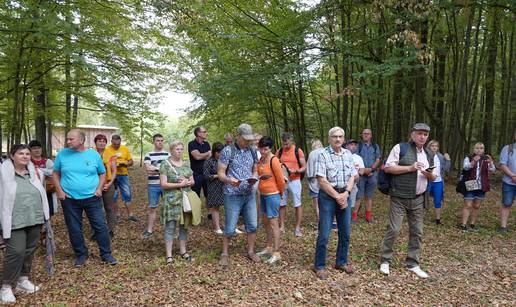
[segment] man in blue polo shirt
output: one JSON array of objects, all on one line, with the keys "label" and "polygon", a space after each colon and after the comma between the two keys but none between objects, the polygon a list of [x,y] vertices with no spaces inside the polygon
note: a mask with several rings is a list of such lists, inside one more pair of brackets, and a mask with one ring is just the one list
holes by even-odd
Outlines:
[{"label": "man in blue polo shirt", "polygon": [[57,196],[61,200],[65,222],[68,230],[70,241],[76,256],[74,267],[83,267],[88,257],[88,251],[84,241],[82,222],[83,210],[86,215],[95,234],[95,238],[98,244],[102,261],[113,265],[117,264],[117,260],[112,256],[111,251],[109,230],[104,215],[101,197],[104,183],[106,170],[99,154],[94,149],[86,149],[84,145],[86,135],[78,129],[72,129],[67,135],[66,140],[68,147],[60,151],[56,158],[53,171],[53,178]]},{"label": "man in blue polo shirt", "polygon": [[502,191],[502,205],[500,214],[501,224],[499,230],[500,233],[507,233],[507,223],[511,208],[513,204],[516,197],[516,131],[514,131],[513,136],[513,143],[505,146],[503,148],[500,155],[500,167],[504,174],[503,178]]}]

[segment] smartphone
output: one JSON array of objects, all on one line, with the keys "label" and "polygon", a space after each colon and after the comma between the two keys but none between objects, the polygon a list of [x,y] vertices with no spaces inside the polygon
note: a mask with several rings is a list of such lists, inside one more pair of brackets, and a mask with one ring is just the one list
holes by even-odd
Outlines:
[{"label": "smartphone", "polygon": [[258,180],[258,178],[248,178],[247,180],[250,185],[254,185]]},{"label": "smartphone", "polygon": [[432,166],[426,169],[424,170],[427,172],[432,172],[435,168],[437,166]]}]

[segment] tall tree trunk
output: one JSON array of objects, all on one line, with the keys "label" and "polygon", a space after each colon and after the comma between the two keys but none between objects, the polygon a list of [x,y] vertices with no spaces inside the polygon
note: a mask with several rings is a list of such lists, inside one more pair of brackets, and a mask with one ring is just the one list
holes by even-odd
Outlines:
[{"label": "tall tree trunk", "polygon": [[[423,60],[423,63],[419,63],[420,67],[416,68],[415,93],[414,91],[415,105],[415,122],[423,122],[426,102],[426,90],[427,78],[426,69],[422,65],[426,65],[426,60]],[[420,38],[421,48],[422,53],[427,51],[428,35],[428,18],[425,17],[420,26],[421,40]]]}]

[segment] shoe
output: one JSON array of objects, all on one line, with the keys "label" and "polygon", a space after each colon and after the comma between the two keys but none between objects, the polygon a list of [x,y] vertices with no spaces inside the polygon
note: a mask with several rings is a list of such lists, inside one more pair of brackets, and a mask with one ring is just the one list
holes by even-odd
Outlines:
[{"label": "shoe", "polygon": [[261,261],[260,257],[255,253],[254,252],[250,252],[250,254],[248,251],[247,258],[251,260],[252,262],[257,263]]},{"label": "shoe", "polygon": [[145,239],[147,239],[153,236],[154,235],[153,232],[148,232],[150,231],[146,230],[142,233],[142,237]]},{"label": "shoe", "polygon": [[506,234],[508,232],[507,227],[499,227],[497,231],[498,233],[502,234]]},{"label": "shoe", "polygon": [[302,237],[302,233],[301,229],[297,228],[296,230],[295,228],[294,235],[297,237]]},{"label": "shoe", "polygon": [[182,254],[180,254],[181,258],[189,262],[192,262],[194,259],[191,255],[186,252]]},{"label": "shoe", "polygon": [[458,227],[460,228],[462,232],[467,232],[469,229],[467,225],[466,224],[462,224]]},{"label": "shoe", "polygon": [[435,224],[438,225],[442,225],[442,224],[440,220],[441,219],[435,219]]},{"label": "shoe", "polygon": [[102,261],[105,263],[112,265],[114,265],[118,264],[118,261],[110,254],[107,256],[103,257]]},{"label": "shoe", "polygon": [[344,265],[335,265],[335,269],[346,273],[349,274],[349,275],[354,273],[354,269],[348,264]]},{"label": "shoe", "polygon": [[139,218],[133,215],[129,216],[128,215],[128,220],[134,222],[138,222],[139,220]]},{"label": "shoe", "polygon": [[223,253],[220,257],[219,261],[219,265],[226,267],[229,265],[229,256],[227,255],[223,255]]},{"label": "shoe", "polygon": [[263,250],[255,254],[260,257],[264,256],[268,256],[272,255],[273,252],[270,250],[266,248],[266,249]]},{"label": "shoe", "polygon": [[387,262],[383,262],[385,263],[381,263],[380,268],[380,272],[385,275],[389,275],[390,274],[389,263]]},{"label": "shoe", "polygon": [[173,257],[166,257],[166,264],[169,265],[173,263]]},{"label": "shoe", "polygon": [[214,231],[215,233],[215,234],[219,235],[223,235],[223,231],[220,229],[218,229]]},{"label": "shoe", "polygon": [[271,257],[266,261],[269,264],[273,264],[278,261],[281,260],[281,256],[279,252],[274,252],[276,253],[273,253]]},{"label": "shoe", "polygon": [[84,255],[77,257],[74,262],[74,266],[75,268],[79,268],[85,265],[86,262],[88,257],[87,255]]},{"label": "shoe", "polygon": [[475,224],[470,224],[469,227],[469,231],[472,232],[478,232],[479,230],[480,229],[476,228]]},{"label": "shoe", "polygon": [[235,228],[235,233],[238,234],[242,234],[243,232],[237,228]]},{"label": "shoe", "polygon": [[408,268],[408,270],[413,272],[419,277],[425,279],[429,277],[429,275],[425,272],[418,266],[414,266],[416,267]]},{"label": "shoe", "polygon": [[376,223],[374,219],[371,218],[370,220],[366,220],[366,223],[369,224],[375,224]]},{"label": "shoe", "polygon": [[1,301],[1,302],[6,303],[12,303],[16,302],[16,299],[13,293],[11,286],[3,285],[0,291]]},{"label": "shoe", "polygon": [[207,214],[207,219],[210,220],[212,220],[212,214],[210,213]]},{"label": "shoe", "polygon": [[29,282],[28,277],[24,276],[25,277],[20,277],[17,282],[16,289],[16,291],[18,291],[30,294],[33,293],[37,292],[40,288],[41,287],[34,285],[30,280]]},{"label": "shoe", "polygon": [[324,268],[320,269],[313,268],[312,270],[315,272],[316,277],[322,280],[327,279],[329,275],[328,271]]},{"label": "shoe", "polygon": [[337,224],[338,223],[334,222],[332,223],[332,227],[330,227],[334,230],[337,230]]}]

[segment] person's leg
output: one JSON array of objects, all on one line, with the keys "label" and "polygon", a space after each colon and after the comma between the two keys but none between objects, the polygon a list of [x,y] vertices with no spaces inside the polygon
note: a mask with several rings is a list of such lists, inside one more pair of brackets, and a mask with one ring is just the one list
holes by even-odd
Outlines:
[{"label": "person's leg", "polygon": [[473,202],[472,206],[471,215],[471,219],[470,224],[472,225],[476,225],[478,214],[481,206],[482,200],[483,199],[475,199]]},{"label": "person's leg", "polygon": [[319,213],[318,200],[318,196],[317,194],[313,193],[316,195],[313,195],[311,196],[312,200],[312,207],[313,207],[316,214],[317,220],[318,222],[319,218]]},{"label": "person's leg", "polygon": [[356,197],[356,202],[355,202],[352,214],[352,220],[353,222],[357,222],[358,217],[358,213],[360,209],[361,205],[361,199],[364,198],[365,193],[365,189],[368,178],[367,176],[360,176],[360,178],[357,185],[358,189],[358,191]]},{"label": "person's leg", "polygon": [[29,277],[31,272],[32,262],[34,253],[39,242],[41,229],[41,225],[34,225],[36,226],[26,227],[26,245],[24,258],[23,263],[20,274],[21,277]]},{"label": "person's leg", "polygon": [[126,209],[128,216],[129,220],[133,221],[137,221],[137,219],[133,212],[132,195],[131,186],[129,180],[129,176],[127,175],[123,175],[125,176],[120,176],[119,187],[120,193]]},{"label": "person's leg", "polygon": [[180,254],[183,255],[188,252],[187,251],[186,242],[187,242],[188,230],[183,226],[185,225],[179,225],[179,238]]},{"label": "person's leg", "polygon": [[440,224],[441,216],[441,212],[442,202],[444,190],[444,183],[445,182],[442,181],[434,183],[433,190],[433,196],[435,212],[436,223]]},{"label": "person's leg", "polygon": [[381,263],[390,263],[393,256],[393,249],[394,243],[398,235],[401,228],[405,212],[405,205],[403,199],[390,196],[390,202],[389,219],[387,227],[387,231],[385,235],[382,243],[381,252]]},{"label": "person's leg", "polygon": [[407,209],[407,218],[409,226],[409,234],[408,251],[406,259],[406,266],[410,268],[418,266],[420,262],[419,259],[422,242],[423,228],[424,212],[425,214],[424,203],[424,196],[421,196],[411,201]]},{"label": "person's leg", "polygon": [[158,185],[148,185],[148,195],[149,207],[147,225],[146,231],[148,235],[153,233],[155,223],[157,216],[157,210],[161,196],[162,196],[162,190],[160,186]]},{"label": "person's leg", "polygon": [[27,239],[27,232],[24,228],[11,231],[11,238],[5,239],[6,247],[4,258],[4,262],[2,282],[3,284],[13,286],[20,275],[23,266],[26,253]]},{"label": "person's leg", "polygon": [[281,232],[285,232],[285,226],[286,208],[288,200],[289,190],[290,190],[289,185],[290,185],[290,181],[288,182],[283,194],[283,199],[282,197],[281,202],[279,214],[279,224],[280,230]]},{"label": "person's leg", "polygon": [[350,235],[351,227],[350,229],[351,217],[351,204],[352,202],[350,198],[348,198],[348,206],[344,209],[340,209],[340,206],[336,205],[335,215],[336,215],[338,231],[338,241],[336,257],[336,266],[345,266],[348,262],[348,257],[350,241]]},{"label": "person's leg", "polygon": [[104,208],[106,215],[106,220],[111,234],[113,236],[116,225],[116,219],[115,206],[114,197],[115,189],[114,185],[111,185],[111,186],[108,190],[103,192],[102,197]]},{"label": "person's leg", "polygon": [[111,242],[109,232],[104,215],[102,210],[102,206],[101,199],[95,196],[88,199],[82,200],[83,207],[91,227],[95,233],[95,238],[97,242],[101,258],[104,259],[111,256]]},{"label": "person's leg", "polygon": [[224,195],[224,207],[225,221],[224,234],[222,239],[223,243],[222,250],[222,255],[228,255],[229,246],[231,239],[235,234],[236,227],[240,213],[242,204],[242,196],[236,195]]},{"label": "person's leg", "polygon": [[74,200],[69,198],[65,198],[62,202],[63,213],[66,226],[67,226],[69,237],[70,242],[75,253],[76,257],[84,257],[88,256],[88,251],[85,244],[83,235],[82,222],[83,206],[80,200]]},{"label": "person's leg", "polygon": [[267,214],[266,216],[270,226],[271,245],[268,244],[268,247],[273,247],[273,252],[278,254],[280,247],[280,238],[281,234],[278,221],[280,204],[281,202],[281,198],[280,194],[270,195],[267,199]]},{"label": "person's leg", "polygon": [[464,203],[462,211],[462,226],[463,228],[467,225],[471,210],[473,201],[473,199],[467,198],[468,191],[466,194],[464,198]]},{"label": "person's leg", "polygon": [[258,225],[260,225],[262,222],[261,205],[262,205],[261,200],[261,194],[259,190],[258,189],[258,181],[255,185],[255,187],[253,188],[256,192],[255,191],[256,201],[257,220]]},{"label": "person's leg", "polygon": [[314,263],[314,268],[317,270],[325,268],[326,264],[326,260],[327,248],[328,240],[331,229],[332,224],[335,213],[336,202],[331,196],[327,195],[324,191],[320,190],[319,195],[319,210],[320,216],[319,220],[318,233]]},{"label": "person's leg", "polygon": [[164,228],[164,234],[165,248],[166,256],[167,260],[172,257],[172,252],[173,242],[176,225],[176,221],[167,221]]},{"label": "person's leg", "polygon": [[253,254],[255,251],[255,247],[257,224],[257,217],[256,206],[255,193],[251,193],[251,194],[244,196],[242,209],[245,227],[247,235],[247,250],[248,254]]},{"label": "person's leg", "polygon": [[221,229],[220,226],[220,220],[219,207],[213,206],[215,207],[213,207],[209,209],[212,216],[212,223],[215,231],[217,231]]},{"label": "person's leg", "polygon": [[372,222],[372,200],[376,186],[376,178],[374,174],[373,176],[369,177],[365,185],[364,199],[365,205],[365,216],[366,222]]},{"label": "person's leg", "polygon": [[502,186],[502,203],[500,211],[500,226],[503,230],[507,228],[508,216],[509,218],[511,208],[515,198],[516,198],[516,185],[510,185],[504,182]]},{"label": "person's leg", "polygon": [[291,182],[291,187],[294,209],[295,207],[295,235],[300,237],[301,233],[302,211],[302,187],[301,180],[298,179]]}]

